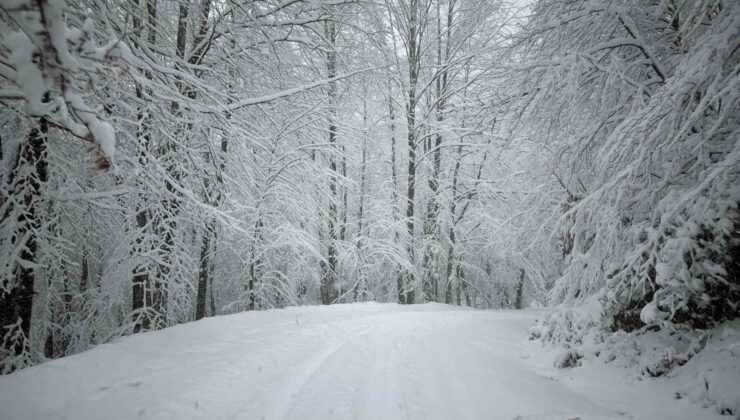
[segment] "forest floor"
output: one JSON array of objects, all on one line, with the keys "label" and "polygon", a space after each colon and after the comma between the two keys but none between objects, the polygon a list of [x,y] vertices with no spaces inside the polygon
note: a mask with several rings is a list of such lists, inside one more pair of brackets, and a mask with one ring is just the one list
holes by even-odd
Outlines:
[{"label": "forest floor", "polygon": [[724,417],[686,401],[673,399],[676,384],[665,378],[639,380],[626,374],[625,370],[602,363],[567,369],[554,369],[552,351],[539,343],[527,341],[527,328],[540,312],[536,311],[482,311],[435,304],[404,306],[389,304],[366,303],[320,307],[301,307],[216,317],[121,339],[86,352],[35,366],[0,378],[0,419],[14,419],[441,419],[707,419]]}]

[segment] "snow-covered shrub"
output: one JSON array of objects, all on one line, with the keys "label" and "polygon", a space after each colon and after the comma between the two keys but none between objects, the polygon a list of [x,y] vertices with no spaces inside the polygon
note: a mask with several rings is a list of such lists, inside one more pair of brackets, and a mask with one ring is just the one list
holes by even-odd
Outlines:
[{"label": "snow-covered shrub", "polygon": [[[539,230],[550,232],[550,240],[531,243],[529,247],[541,250],[540,266],[562,266],[547,297],[559,306],[532,327],[530,337],[563,347],[559,367],[594,361],[621,365],[640,377],[685,376],[687,388],[677,391],[677,398],[685,397],[726,414],[738,415],[737,369],[740,358],[734,338],[721,341],[720,324],[740,317],[740,73],[740,3],[714,0],[644,2],[627,0],[615,2],[542,0],[535,3],[533,16],[523,32],[522,103],[517,119],[538,117],[542,125],[520,129],[521,136],[537,137],[549,161],[545,169],[551,177],[550,218],[541,218]],[[562,249],[562,260],[552,260],[553,249]],[[541,209],[524,210],[543,215]]]},{"label": "snow-covered shrub", "polygon": [[530,328],[529,333],[530,340],[541,340],[545,342],[562,344],[565,348],[570,348],[582,345],[586,336],[590,334],[602,324],[601,319],[601,308],[599,302],[595,299],[591,299],[589,304],[576,307],[570,307],[562,306],[550,312],[542,319],[534,323]]},{"label": "snow-covered shrub", "polygon": [[735,321],[725,323],[716,328],[709,334],[706,346],[703,351],[690,360],[677,374],[684,384],[683,388],[676,393],[679,398],[687,398],[706,407],[713,406],[720,414],[735,415],[740,415],[740,391],[737,380],[740,376],[740,322]]},{"label": "snow-covered shrub", "polygon": [[[737,2],[691,1],[682,3],[629,1],[615,2],[542,0],[535,4],[533,16],[522,35],[523,54],[528,63],[522,67],[522,105],[519,118],[538,116],[542,124],[533,130],[552,154],[549,170],[562,188],[551,197],[563,203],[552,218],[540,220],[543,225],[556,226],[550,245],[535,245],[541,248],[557,246],[563,249],[564,267],[550,292],[551,301],[569,306],[583,304],[589,297],[598,297],[603,315],[598,325],[605,330],[637,330],[647,325],[667,329],[704,329],[740,315],[740,271],[737,264],[740,244],[740,80],[737,70],[740,60],[740,6]],[[559,321],[577,337],[581,334],[566,315]]]},{"label": "snow-covered shrub", "polygon": [[674,391],[677,398],[686,398],[704,407],[711,407],[720,414],[733,415],[740,413],[740,390],[737,386],[737,381],[740,376],[740,320],[726,322],[708,331],[670,331],[666,329],[658,330],[646,326],[632,332],[620,331],[612,332],[598,325],[599,317],[588,317],[588,311],[579,307],[556,310],[530,328],[530,339],[549,343],[559,349],[554,354],[553,365],[562,369],[589,364],[610,364],[625,369],[628,375],[640,380],[645,378],[664,377],[671,378],[671,383],[678,384]]}]

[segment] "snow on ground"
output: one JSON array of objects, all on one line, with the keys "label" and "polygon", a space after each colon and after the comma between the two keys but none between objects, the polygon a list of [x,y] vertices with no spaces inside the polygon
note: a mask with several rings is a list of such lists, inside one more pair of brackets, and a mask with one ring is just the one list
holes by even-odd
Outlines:
[{"label": "snow on ground", "polygon": [[74,356],[63,358],[0,377],[0,419],[42,419],[460,419],[728,419],[675,396],[679,384],[668,379],[630,380],[620,368],[602,364],[568,369],[554,369],[551,354],[537,342],[526,341],[528,328],[538,311],[478,311],[437,304],[402,306],[391,304],[368,303],[322,307],[302,307],[217,317],[122,339]]}]

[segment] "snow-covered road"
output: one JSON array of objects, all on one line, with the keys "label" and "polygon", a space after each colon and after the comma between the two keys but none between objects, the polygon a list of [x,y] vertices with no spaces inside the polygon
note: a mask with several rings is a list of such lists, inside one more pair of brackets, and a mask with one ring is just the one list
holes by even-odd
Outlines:
[{"label": "snow-covered road", "polygon": [[636,381],[629,383],[616,369],[591,367],[556,370],[545,352],[526,340],[527,328],[538,312],[524,311],[476,311],[435,304],[406,306],[369,303],[323,307],[306,307],[223,316],[119,340],[77,355],[34,367],[0,378],[0,418],[5,419],[452,419],[501,419],[526,418],[546,419],[665,418],[711,418],[713,413],[672,398],[670,386],[658,382]]}]

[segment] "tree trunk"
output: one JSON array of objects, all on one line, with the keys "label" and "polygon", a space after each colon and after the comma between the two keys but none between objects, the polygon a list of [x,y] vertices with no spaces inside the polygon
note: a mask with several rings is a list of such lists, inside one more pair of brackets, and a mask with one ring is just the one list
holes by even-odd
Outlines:
[{"label": "tree trunk", "polygon": [[[338,238],[337,232],[338,224],[337,203],[338,199],[337,182],[337,167],[335,146],[337,139],[337,128],[336,124],[337,112],[336,106],[337,96],[337,81],[330,81],[328,88],[329,103],[330,108],[328,120],[330,152],[329,164],[331,173],[330,182],[330,189],[331,193],[328,218],[328,245],[326,263],[322,264],[324,273],[320,290],[322,304],[330,304],[337,296],[336,289],[336,275],[338,263],[337,258],[336,242]],[[326,21],[324,26],[326,39],[329,43],[329,50],[326,55],[327,69],[327,76],[330,80],[336,76],[336,54],[335,50],[338,31],[337,23],[331,19]]]},{"label": "tree trunk", "polygon": [[367,114],[367,87],[363,84],[363,132],[360,172],[360,191],[358,211],[357,216],[358,220],[357,241],[357,249],[360,265],[358,274],[359,278],[355,282],[353,288],[354,301],[358,301],[358,295],[359,291],[365,284],[364,280],[365,276],[363,240],[364,236],[363,232],[365,196],[366,196],[366,181],[367,159],[367,143],[368,137]]},{"label": "tree trunk", "polygon": [[208,223],[202,236],[199,273],[198,278],[198,283],[196,301],[196,310],[195,319],[198,320],[203,318],[206,314],[206,301],[209,272],[210,258],[211,239],[212,223]]},{"label": "tree trunk", "polygon": [[258,218],[254,228],[254,234],[252,242],[252,248],[250,256],[250,261],[247,275],[249,276],[246,285],[246,293],[248,301],[246,309],[251,310],[257,309],[258,299],[255,291],[260,275],[259,270],[261,265],[261,261],[257,254],[258,252],[257,248],[262,242],[262,233],[263,223],[260,215],[258,213]]},{"label": "tree trunk", "polygon": [[[393,185],[391,196],[393,208],[394,225],[400,218],[400,212],[398,200],[398,181],[396,156],[395,117],[395,110],[393,102],[391,89],[389,88],[388,99],[391,141],[391,169]],[[397,281],[398,299],[399,303],[403,303],[402,299],[403,281],[403,275],[401,269],[397,274]],[[398,230],[394,230],[394,243],[398,245],[400,242],[400,236]]]},{"label": "tree trunk", "polygon": [[[447,88],[447,72],[446,68],[435,76],[436,93],[436,118],[437,124],[434,147],[432,172],[428,181],[430,196],[427,207],[424,223],[424,229],[425,247],[422,265],[423,269],[423,284],[424,302],[436,301],[438,297],[439,274],[437,266],[439,258],[435,250],[439,248],[439,206],[437,193],[441,168],[441,147],[443,139],[441,129],[444,118],[445,99]],[[438,1],[437,6],[437,68],[442,69],[448,59],[450,40],[450,25],[452,24],[453,4],[448,4],[447,16],[446,45],[443,53],[443,37],[441,19],[440,6]]]},{"label": "tree trunk", "polygon": [[525,275],[525,270],[521,269],[519,277],[515,287],[515,300],[514,305],[515,309],[522,309],[523,305],[523,291],[525,279],[526,273]]},{"label": "tree trunk", "polygon": [[[149,314],[146,312],[147,302],[151,302],[151,296],[146,295],[151,293],[150,289],[149,268],[146,264],[134,267],[132,282],[132,310],[133,332],[137,333],[150,328]],[[145,171],[148,164],[148,152],[151,135],[147,116],[141,108],[137,116],[138,127],[137,133],[139,152],[138,160],[141,171]],[[143,239],[149,220],[149,215],[145,205],[147,197],[142,190],[144,186],[139,183],[138,187],[140,191],[138,207],[135,218],[137,231],[135,253],[142,254]],[[156,0],[147,0],[148,42],[152,47],[156,41],[157,13]],[[143,100],[145,96],[140,86],[136,86],[136,97]],[[145,71],[145,75],[148,79],[152,78],[151,72]],[[138,27],[138,19],[134,18],[134,28]]]},{"label": "tree trunk", "polygon": [[[26,364],[30,355],[30,334],[34,289],[37,273],[33,266],[37,262],[38,248],[38,231],[43,224],[39,213],[40,207],[40,192],[48,178],[48,165],[46,155],[46,136],[48,132],[48,124],[46,118],[41,117],[28,134],[27,141],[23,144],[10,179],[13,184],[24,190],[15,205],[22,205],[22,210],[18,212],[17,227],[13,242],[21,249],[20,258],[27,263],[15,265],[10,290],[6,292],[0,292],[0,320],[2,353],[6,353],[10,356],[0,360],[0,373],[8,373]],[[11,212],[10,207],[3,216],[4,222],[8,222]],[[31,170],[23,169],[30,166]]]},{"label": "tree trunk", "polygon": [[[415,258],[414,217],[416,165],[417,129],[416,125],[417,85],[421,56],[421,30],[419,21],[420,6],[420,0],[411,0],[407,17],[407,33],[406,46],[407,52],[409,85],[407,90],[406,107],[407,133],[408,161],[407,169],[406,220],[408,238],[407,245],[407,251],[410,262],[414,264]],[[405,304],[414,303],[415,276],[413,272],[405,272],[402,281],[402,287],[399,291],[399,302]]]},{"label": "tree trunk", "polygon": [[457,210],[456,206],[458,199],[458,191],[459,175],[462,158],[462,145],[457,147],[457,158],[453,172],[450,214],[449,232],[448,233],[449,241],[447,257],[446,279],[445,296],[445,303],[449,304],[453,304],[453,289],[454,285],[453,281],[460,281],[457,278],[457,271],[455,271],[455,277],[453,277],[453,270],[456,265],[455,256],[456,234],[455,232],[457,220]]}]

